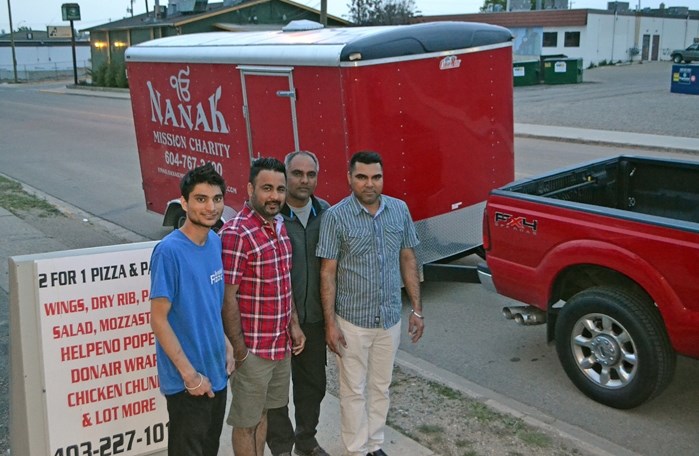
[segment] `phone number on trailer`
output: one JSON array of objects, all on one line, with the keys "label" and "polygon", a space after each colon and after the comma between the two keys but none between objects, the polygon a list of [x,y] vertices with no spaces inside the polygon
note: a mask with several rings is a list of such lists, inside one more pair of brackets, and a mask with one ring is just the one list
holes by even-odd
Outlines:
[{"label": "phone number on trailer", "polygon": [[167,428],[169,423],[157,423],[144,429],[140,434],[133,430],[100,438],[98,444],[88,441],[71,445],[58,449],[53,456],[110,456],[117,455],[132,450],[135,444],[148,446],[162,442],[166,439]]},{"label": "phone number on trailer", "polygon": [[190,170],[195,168],[198,166],[202,166],[207,163],[211,163],[219,174],[223,175],[222,164],[220,163],[208,161],[204,159],[193,156],[166,151],[165,152],[165,161],[167,165],[172,165]]}]

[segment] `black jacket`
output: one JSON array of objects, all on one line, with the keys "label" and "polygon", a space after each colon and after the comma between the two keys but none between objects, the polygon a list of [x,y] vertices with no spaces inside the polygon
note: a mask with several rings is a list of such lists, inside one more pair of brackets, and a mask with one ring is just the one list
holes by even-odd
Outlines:
[{"label": "black jacket", "polygon": [[317,245],[319,240],[320,226],[322,214],[330,205],[324,200],[311,195],[312,203],[312,209],[305,229],[301,223],[286,203],[280,212],[284,218],[287,233],[291,241],[293,251],[291,276],[293,296],[299,319],[300,324],[324,322],[320,294],[320,259],[315,255]]}]

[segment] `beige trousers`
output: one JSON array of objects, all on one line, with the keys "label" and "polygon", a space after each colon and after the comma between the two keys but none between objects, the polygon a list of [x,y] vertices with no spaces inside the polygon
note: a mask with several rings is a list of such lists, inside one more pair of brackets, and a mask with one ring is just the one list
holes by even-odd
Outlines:
[{"label": "beige trousers", "polygon": [[338,325],[344,336],[347,346],[337,358],[340,388],[341,436],[347,455],[362,456],[381,448],[384,441],[384,428],[389,407],[389,387],[391,383],[393,366],[400,340],[400,322],[387,330],[382,328],[364,328],[356,326],[337,316]]}]

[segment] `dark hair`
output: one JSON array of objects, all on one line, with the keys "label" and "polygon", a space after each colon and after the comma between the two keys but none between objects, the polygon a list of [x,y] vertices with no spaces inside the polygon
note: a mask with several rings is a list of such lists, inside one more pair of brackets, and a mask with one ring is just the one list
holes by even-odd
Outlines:
[{"label": "dark hair", "polygon": [[225,194],[226,188],[225,182],[221,175],[217,172],[211,162],[193,169],[186,173],[181,180],[180,185],[181,194],[187,201],[191,192],[197,184],[204,183],[214,186],[220,187],[223,194]]},{"label": "dark hair", "polygon": [[254,160],[251,165],[249,179],[249,183],[253,184],[258,174],[263,170],[267,170],[272,171],[279,172],[285,175],[285,167],[283,163],[276,158],[266,157],[262,157]]},{"label": "dark hair", "polygon": [[357,162],[365,164],[371,164],[378,163],[383,169],[383,164],[382,159],[379,153],[372,151],[366,150],[357,152],[351,157],[349,164],[349,169],[350,173],[353,171]]},{"label": "dark hair", "polygon": [[285,167],[288,168],[291,162],[295,157],[300,156],[307,156],[311,158],[315,163],[316,171],[320,171],[319,168],[319,163],[317,158],[315,154],[309,151],[305,150],[297,150],[290,153],[286,155],[284,162]]}]

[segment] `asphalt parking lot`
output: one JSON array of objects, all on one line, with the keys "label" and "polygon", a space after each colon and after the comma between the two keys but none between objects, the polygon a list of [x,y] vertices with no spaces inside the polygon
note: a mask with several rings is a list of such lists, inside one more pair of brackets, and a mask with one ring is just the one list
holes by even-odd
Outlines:
[{"label": "asphalt parking lot", "polygon": [[514,115],[515,123],[571,127],[599,130],[607,130],[695,138],[699,138],[699,95],[671,93],[670,86],[673,64],[669,62],[646,62],[599,67],[583,70],[583,82],[578,84],[521,86],[514,89]]}]

